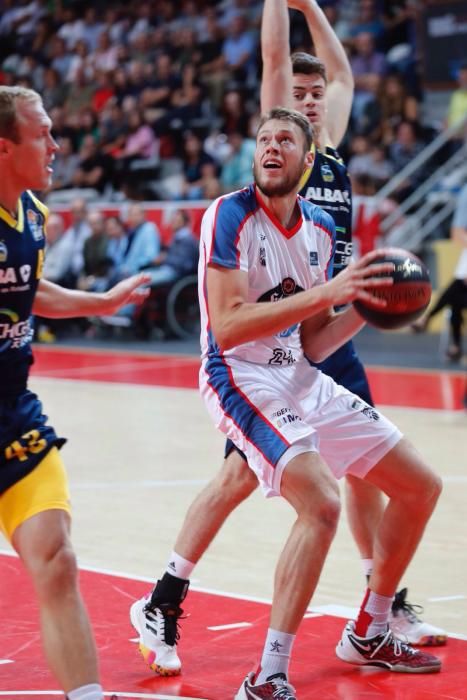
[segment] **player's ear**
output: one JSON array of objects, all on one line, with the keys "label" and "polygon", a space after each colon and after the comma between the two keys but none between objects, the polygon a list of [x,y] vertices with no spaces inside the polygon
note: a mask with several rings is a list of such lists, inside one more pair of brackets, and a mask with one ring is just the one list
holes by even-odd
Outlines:
[{"label": "player's ear", "polygon": [[308,151],[305,156],[304,171],[311,169],[313,165],[314,159],[314,155],[315,154],[310,151]]}]

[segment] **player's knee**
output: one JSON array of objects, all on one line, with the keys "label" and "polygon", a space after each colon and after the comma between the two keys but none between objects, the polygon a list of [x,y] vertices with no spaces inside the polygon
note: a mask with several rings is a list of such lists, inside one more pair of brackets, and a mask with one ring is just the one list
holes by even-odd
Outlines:
[{"label": "player's knee", "polygon": [[333,536],[337,528],[341,510],[341,505],[339,497],[335,494],[327,495],[319,505],[315,516],[322,530],[327,532]]},{"label": "player's knee", "polygon": [[37,562],[33,572],[36,587],[41,598],[49,598],[62,595],[77,586],[78,572],[76,557],[71,546],[67,541],[58,546],[55,551]]},{"label": "player's knee", "polygon": [[321,530],[323,536],[333,536],[337,528],[341,510],[341,504],[338,492],[330,490],[317,497],[304,502],[304,507],[298,511],[299,517],[304,517],[310,521],[310,527],[317,528]]}]

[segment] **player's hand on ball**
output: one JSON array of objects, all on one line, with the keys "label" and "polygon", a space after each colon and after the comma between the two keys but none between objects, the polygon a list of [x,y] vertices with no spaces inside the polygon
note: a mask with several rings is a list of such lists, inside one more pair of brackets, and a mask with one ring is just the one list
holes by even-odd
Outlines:
[{"label": "player's hand on ball", "polygon": [[384,307],[387,302],[383,297],[376,300],[367,289],[371,288],[392,286],[393,280],[391,274],[394,270],[394,264],[390,262],[380,263],[374,263],[374,260],[384,254],[386,250],[378,249],[365,255],[357,261],[352,263],[341,273],[326,284],[330,297],[330,305],[337,306],[349,303],[355,300],[370,301],[377,306]]}]

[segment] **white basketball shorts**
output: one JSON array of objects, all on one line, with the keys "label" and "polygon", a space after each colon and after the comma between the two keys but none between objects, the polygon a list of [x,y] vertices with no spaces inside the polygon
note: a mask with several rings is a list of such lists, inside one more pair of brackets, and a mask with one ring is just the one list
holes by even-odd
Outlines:
[{"label": "white basketball shorts", "polygon": [[214,423],[246,456],[250,467],[255,473],[267,497],[280,495],[280,484],[282,472],[288,462],[298,454],[309,451],[319,453],[337,478],[350,474],[363,478],[402,437],[401,431],[378,411],[304,360],[286,367],[274,367],[250,363],[229,357],[204,360],[200,372],[200,390]]}]

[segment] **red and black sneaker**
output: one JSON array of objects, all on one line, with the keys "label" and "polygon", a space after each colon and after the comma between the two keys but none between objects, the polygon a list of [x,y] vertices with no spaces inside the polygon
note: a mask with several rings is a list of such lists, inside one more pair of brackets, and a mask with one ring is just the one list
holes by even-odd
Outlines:
[{"label": "red and black sneaker", "polygon": [[408,644],[397,639],[389,628],[386,633],[369,638],[360,637],[355,634],[355,625],[354,621],[349,621],[344,630],[342,638],[336,648],[336,655],[345,662],[357,665],[377,667],[400,673],[433,673],[441,671],[441,661],[433,655],[414,649]]},{"label": "red and black sneaker", "polygon": [[265,683],[254,685],[254,673],[250,673],[246,678],[235,697],[235,700],[297,700],[293,686],[288,683],[286,676],[282,673],[275,674],[268,677]]}]

